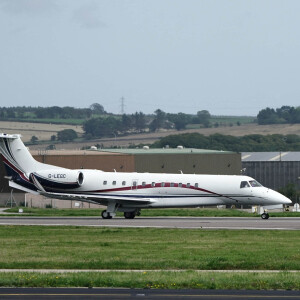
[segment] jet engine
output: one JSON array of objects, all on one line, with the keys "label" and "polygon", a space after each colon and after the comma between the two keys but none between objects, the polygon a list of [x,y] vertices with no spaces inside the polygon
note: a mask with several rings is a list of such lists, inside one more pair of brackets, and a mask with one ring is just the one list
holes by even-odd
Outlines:
[{"label": "jet engine", "polygon": [[57,189],[72,189],[80,187],[83,184],[84,180],[84,174],[79,170],[57,169],[48,170],[44,170],[31,173],[29,177],[32,182],[32,174],[44,188],[50,188],[54,190]]}]

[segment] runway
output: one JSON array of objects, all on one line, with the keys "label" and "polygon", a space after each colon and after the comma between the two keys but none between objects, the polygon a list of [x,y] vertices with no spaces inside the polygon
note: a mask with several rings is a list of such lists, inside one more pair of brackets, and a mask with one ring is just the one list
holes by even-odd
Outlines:
[{"label": "runway", "polygon": [[136,228],[171,228],[194,229],[233,229],[262,230],[300,230],[300,218],[289,217],[285,218],[271,218],[267,220],[263,220],[260,218],[223,217],[139,217],[132,219],[117,218],[104,220],[100,217],[4,217],[0,216],[0,225],[21,225],[64,226],[81,226],[104,227],[129,227]]},{"label": "runway", "polygon": [[0,299],[63,299],[61,300],[69,299],[131,299],[135,298],[158,299],[193,299],[214,300],[221,299],[225,300],[238,299],[254,299],[258,300],[269,299],[300,299],[299,291],[280,291],[276,290],[272,291],[258,290],[200,290],[186,289],[180,290],[152,289],[124,289],[90,288],[92,289],[84,288],[0,288]]}]

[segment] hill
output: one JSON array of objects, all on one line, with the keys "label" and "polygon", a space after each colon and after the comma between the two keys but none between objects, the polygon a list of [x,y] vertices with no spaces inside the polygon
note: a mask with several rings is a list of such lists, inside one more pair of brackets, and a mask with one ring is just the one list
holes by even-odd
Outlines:
[{"label": "hill", "polygon": [[[170,135],[186,133],[191,133],[196,132],[207,136],[215,133],[219,133],[224,135],[241,136],[252,134],[270,135],[271,134],[284,134],[282,135],[293,134],[300,135],[300,124],[287,125],[287,124],[266,125],[248,124],[243,125],[239,126],[211,128],[191,129],[178,131],[176,130],[163,130],[158,132],[152,133],[134,134],[129,136],[105,138],[92,140],[83,142],[58,144],[56,147],[58,149],[80,149],[80,148],[98,144],[102,145],[107,148],[116,146],[120,147],[127,147],[131,145],[147,144],[151,144],[163,137]],[[40,144],[35,146],[30,146],[31,149],[41,148]],[[82,129],[78,127],[77,130]]]}]

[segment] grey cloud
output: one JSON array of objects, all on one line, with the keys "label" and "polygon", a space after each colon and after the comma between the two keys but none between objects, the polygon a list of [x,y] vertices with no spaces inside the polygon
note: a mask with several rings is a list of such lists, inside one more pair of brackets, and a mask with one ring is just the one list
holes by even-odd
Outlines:
[{"label": "grey cloud", "polygon": [[99,9],[98,5],[94,2],[92,2],[86,4],[75,10],[74,10],[72,19],[82,27],[87,28],[94,28],[105,27],[105,23],[104,23],[100,20],[99,13]]}]

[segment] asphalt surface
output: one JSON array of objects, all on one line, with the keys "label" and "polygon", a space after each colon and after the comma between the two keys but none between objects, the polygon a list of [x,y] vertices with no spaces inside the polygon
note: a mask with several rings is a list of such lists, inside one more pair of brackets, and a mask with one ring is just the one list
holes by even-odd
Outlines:
[{"label": "asphalt surface", "polygon": [[160,228],[175,228],[198,229],[229,229],[282,230],[300,230],[300,218],[289,217],[285,218],[272,218],[265,220],[258,218],[223,217],[170,217],[138,217],[134,219],[115,218],[113,219],[103,219],[100,217],[16,217],[0,216],[0,225],[43,225],[66,226],[84,226],[107,227],[124,227],[141,228],[145,227]]},{"label": "asphalt surface", "polygon": [[239,290],[165,290],[157,289],[153,290],[139,289],[114,289],[94,288],[90,289],[86,288],[0,288],[0,299],[131,299],[135,298],[142,299],[206,299],[212,300],[217,299],[227,300],[232,299],[254,299],[258,300],[267,299],[300,299],[300,291],[275,291]]}]

